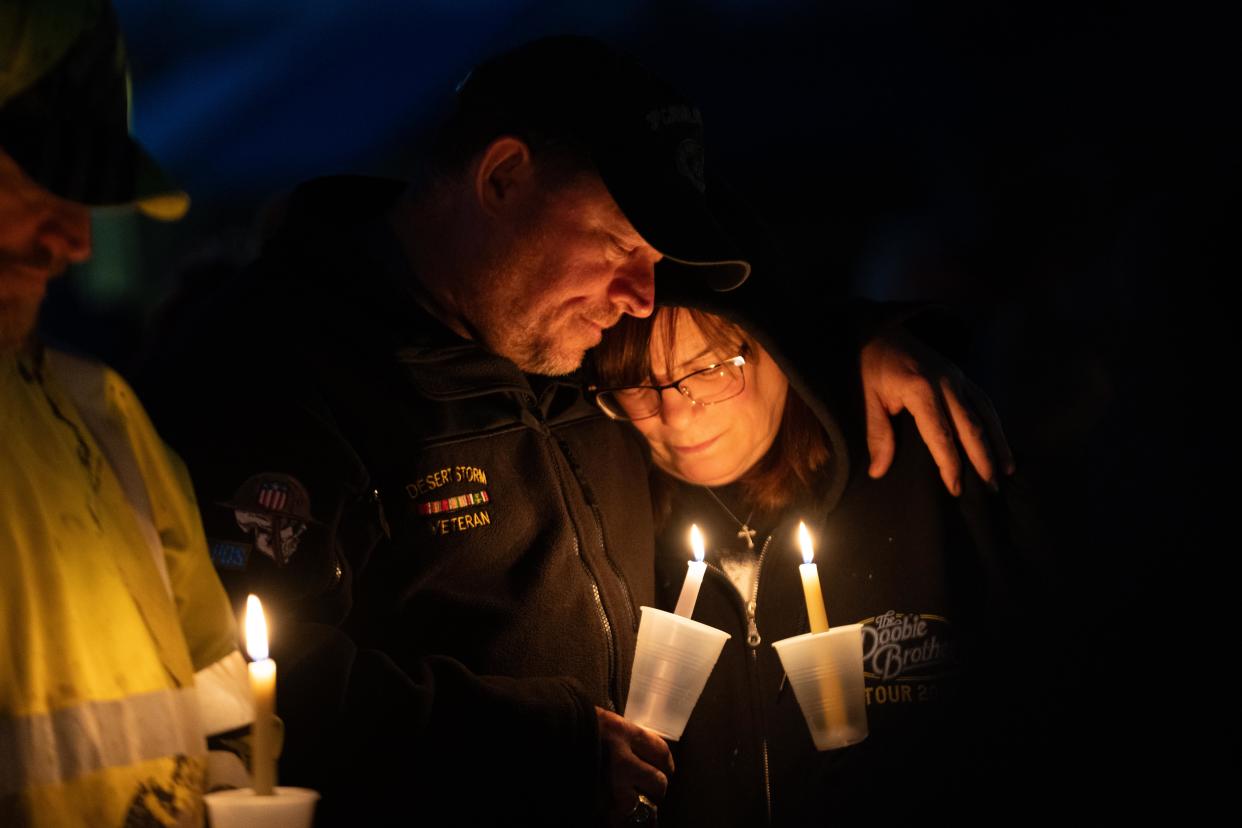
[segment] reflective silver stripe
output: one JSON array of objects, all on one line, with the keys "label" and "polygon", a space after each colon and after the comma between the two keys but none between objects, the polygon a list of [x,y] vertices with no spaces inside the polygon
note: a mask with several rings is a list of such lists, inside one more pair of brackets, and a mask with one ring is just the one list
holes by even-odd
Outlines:
[{"label": "reflective silver stripe", "polygon": [[46,714],[0,717],[0,799],[29,787],[62,782],[102,769],[127,766],[162,757],[178,755],[206,755],[206,749],[195,691],[193,687],[155,691],[114,700],[88,702]]},{"label": "reflective silver stripe", "polygon": [[198,695],[203,732],[209,736],[240,728],[254,721],[254,707],[246,663],[238,651],[234,650],[228,655],[196,673],[194,682]]}]

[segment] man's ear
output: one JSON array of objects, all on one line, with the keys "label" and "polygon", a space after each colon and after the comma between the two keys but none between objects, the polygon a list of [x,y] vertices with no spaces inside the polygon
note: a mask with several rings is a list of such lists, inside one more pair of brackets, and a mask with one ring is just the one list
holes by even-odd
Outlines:
[{"label": "man's ear", "polygon": [[503,211],[527,191],[534,181],[534,168],[529,147],[524,141],[512,136],[500,136],[492,141],[483,151],[475,170],[474,191],[479,207],[489,215],[495,215]]}]

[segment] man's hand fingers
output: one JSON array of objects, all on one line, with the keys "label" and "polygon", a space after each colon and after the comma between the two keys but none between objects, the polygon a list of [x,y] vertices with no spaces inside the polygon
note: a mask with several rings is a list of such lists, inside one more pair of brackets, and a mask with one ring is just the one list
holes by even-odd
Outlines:
[{"label": "man's hand fingers", "polygon": [[968,380],[963,380],[966,395],[972,402],[987,432],[993,456],[998,462],[999,467],[1006,476],[1014,474],[1016,467],[1011,449],[1005,436],[1000,419],[988,395],[981,389]]},{"label": "man's hand fingers", "polygon": [[966,392],[952,377],[946,376],[941,379],[940,384],[944,402],[951,417],[960,443],[972,465],[983,480],[994,488],[996,468],[990,445],[989,436],[974,407],[975,401],[967,396]]},{"label": "man's hand fingers", "polygon": [[601,742],[605,750],[606,785],[611,794],[614,815],[624,816],[632,809],[640,793],[657,803],[663,799],[668,785],[668,776],[673,770],[672,756],[667,744],[658,735],[598,706],[596,710]]},{"label": "man's hand fingers", "polygon": [[961,461],[954,442],[950,418],[939,394],[930,393],[906,399],[906,407],[914,418],[918,429],[940,471],[943,482],[950,493],[957,497],[961,492]]},{"label": "man's hand fingers", "polygon": [[675,770],[671,751],[667,743],[657,734],[642,727],[635,727],[635,731],[630,740],[630,748],[638,758],[666,774],[672,774]]},{"label": "man's hand fingers", "polygon": [[873,394],[865,394],[866,433],[870,459],[869,475],[873,478],[880,478],[888,471],[895,453],[895,439],[889,413],[879,398]]},{"label": "man's hand fingers", "polygon": [[609,784],[611,789],[612,809],[614,814],[619,817],[625,817],[634,809],[639,793],[645,796],[655,804],[662,802],[668,788],[668,777],[664,773],[648,764],[624,747],[610,757],[611,769]]},{"label": "man's hand fingers", "polygon": [[657,804],[662,801],[667,791],[668,783],[667,775],[643,761],[631,752],[627,756],[624,752],[616,757],[617,771],[613,776],[614,797],[618,805],[624,807],[625,803],[633,801],[635,791],[646,796]]},{"label": "man's hand fingers", "polygon": [[667,774],[671,774],[674,770],[672,755],[667,742],[655,732],[640,726],[612,712],[596,707],[597,717],[601,733],[601,739],[606,743],[617,743],[618,747],[622,745],[636,756]]}]

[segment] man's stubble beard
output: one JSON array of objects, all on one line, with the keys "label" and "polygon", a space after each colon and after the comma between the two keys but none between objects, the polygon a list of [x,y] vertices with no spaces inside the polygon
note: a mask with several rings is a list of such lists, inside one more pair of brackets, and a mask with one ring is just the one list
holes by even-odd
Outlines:
[{"label": "man's stubble beard", "polygon": [[557,340],[546,333],[547,328],[538,323],[528,326],[520,326],[513,336],[512,350],[520,355],[520,359],[512,359],[523,371],[534,374],[552,376],[563,376],[573,373],[582,363],[586,350]]},{"label": "man's stubble beard", "polygon": [[558,324],[559,307],[532,318],[521,313],[529,299],[522,287],[527,283],[511,266],[499,274],[495,284],[498,289],[483,292],[474,311],[475,324],[482,340],[491,350],[515,363],[522,371],[537,375],[561,376],[573,373],[581,364],[587,348],[573,345],[559,338],[565,333]]},{"label": "man's stubble beard", "polygon": [[67,262],[41,247],[29,252],[17,253],[7,250],[0,251],[0,354],[22,349],[29,341],[37,325],[40,310],[46,295],[48,283],[63,274],[68,266]]},{"label": "man's stubble beard", "polygon": [[542,233],[539,215],[536,211],[502,243],[495,246],[482,264],[481,271],[488,275],[483,285],[470,294],[467,316],[480,339],[489,349],[513,362],[526,373],[550,376],[563,376],[575,372],[583,361],[587,347],[573,345],[562,340],[564,320],[560,319],[561,308],[553,307],[536,316],[524,313],[532,301],[531,291],[540,281],[549,266],[545,257],[539,254],[551,243]]},{"label": "man's stubble beard", "polygon": [[24,347],[29,340],[36,326],[42,297],[35,298],[31,297],[0,298],[0,354],[16,351]]}]

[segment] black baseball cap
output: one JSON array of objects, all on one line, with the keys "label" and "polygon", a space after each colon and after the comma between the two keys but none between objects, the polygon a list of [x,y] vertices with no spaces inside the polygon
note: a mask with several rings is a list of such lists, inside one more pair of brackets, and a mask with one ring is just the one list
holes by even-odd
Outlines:
[{"label": "black baseball cap", "polygon": [[458,87],[456,122],[485,126],[493,136],[508,133],[522,137],[527,130],[568,141],[586,152],[614,200],[641,237],[664,255],[658,271],[696,277],[716,290],[730,290],[745,282],[751,268],[718,220],[713,203],[717,193],[708,189],[704,168],[703,123],[699,109],[663,81],[597,39],[559,35],[535,41],[480,63]]},{"label": "black baseball cap", "polygon": [[188,210],[189,197],[166,178],[151,156],[129,135],[130,95],[127,58],[115,14],[107,0],[5,0],[0,5],[0,145],[34,181],[60,197],[88,205],[133,204],[151,217],[167,221],[180,218]]}]

